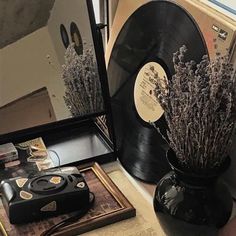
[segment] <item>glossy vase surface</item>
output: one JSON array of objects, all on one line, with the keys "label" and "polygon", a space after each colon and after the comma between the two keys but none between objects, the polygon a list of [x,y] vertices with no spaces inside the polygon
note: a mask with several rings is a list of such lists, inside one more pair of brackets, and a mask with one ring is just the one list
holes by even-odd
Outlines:
[{"label": "glossy vase surface", "polygon": [[226,186],[218,178],[228,167],[230,163],[230,159],[228,157],[218,170],[211,173],[198,175],[191,172],[184,171],[178,164],[174,152],[169,149],[167,156],[168,161],[172,169],[172,171],[165,175],[159,182],[156,189],[154,197],[154,210],[163,229],[167,236],[212,236],[217,235],[218,229],[225,225],[231,216],[233,201],[231,196]]}]

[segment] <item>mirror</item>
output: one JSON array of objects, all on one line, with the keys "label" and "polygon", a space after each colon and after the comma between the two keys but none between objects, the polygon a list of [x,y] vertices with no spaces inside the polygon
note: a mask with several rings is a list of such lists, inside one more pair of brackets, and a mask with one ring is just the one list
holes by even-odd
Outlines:
[{"label": "mirror", "polygon": [[0,135],[54,122],[61,121],[69,118],[78,117],[104,111],[104,106],[102,92],[91,27],[87,3],[87,0],[39,0],[35,1],[21,0],[7,0],[5,1],[0,1],[0,73]]}]

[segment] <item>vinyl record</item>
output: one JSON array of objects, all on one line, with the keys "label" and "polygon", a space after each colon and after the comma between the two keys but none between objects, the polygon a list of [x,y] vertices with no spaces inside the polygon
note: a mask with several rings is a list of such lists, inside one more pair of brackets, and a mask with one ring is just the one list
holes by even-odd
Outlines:
[{"label": "vinyl record", "polygon": [[115,132],[118,152],[118,158],[126,170],[133,176],[147,182],[157,182],[169,170],[169,166],[166,160],[165,154],[168,147],[162,137],[148,122],[153,121],[160,129],[165,136],[166,125],[162,109],[154,98],[152,79],[155,78],[154,72],[156,71],[163,76],[163,79],[170,79],[174,73],[174,69],[172,61],[173,53],[177,51],[181,46],[186,45],[188,49],[186,60],[194,60],[200,63],[202,56],[208,54],[205,42],[199,29],[192,17],[181,7],[172,2],[164,1],[151,1],[137,9],[128,19],[121,30],[117,38],[112,51],[108,66],[108,75],[114,121]]}]

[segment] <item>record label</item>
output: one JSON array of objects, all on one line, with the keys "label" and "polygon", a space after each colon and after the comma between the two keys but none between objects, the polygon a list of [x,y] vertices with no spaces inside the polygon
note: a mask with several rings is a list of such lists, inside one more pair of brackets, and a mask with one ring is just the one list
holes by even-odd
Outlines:
[{"label": "record label", "polygon": [[164,111],[157,100],[156,95],[155,97],[154,91],[158,79],[162,81],[167,79],[167,76],[163,68],[159,63],[155,62],[149,62],[142,67],[138,74],[135,82],[134,91],[134,99],[135,107],[141,119],[145,121],[146,122],[154,122],[158,120],[163,115]]}]

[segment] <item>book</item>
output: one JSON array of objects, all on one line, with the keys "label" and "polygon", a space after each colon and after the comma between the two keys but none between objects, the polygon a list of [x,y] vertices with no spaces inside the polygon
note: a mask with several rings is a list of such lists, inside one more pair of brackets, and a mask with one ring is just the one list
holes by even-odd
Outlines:
[{"label": "book", "polygon": [[17,150],[13,144],[14,143],[8,143],[0,145],[0,164],[4,165],[2,164],[13,161],[18,159],[18,154]]}]

